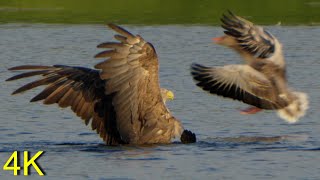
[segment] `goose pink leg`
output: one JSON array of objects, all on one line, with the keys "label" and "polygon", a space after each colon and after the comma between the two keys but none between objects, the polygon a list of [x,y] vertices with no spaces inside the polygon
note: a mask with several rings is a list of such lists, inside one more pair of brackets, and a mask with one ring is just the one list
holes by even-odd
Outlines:
[{"label": "goose pink leg", "polygon": [[240,111],[240,114],[246,115],[251,114],[255,114],[263,110],[261,109],[253,106],[251,107],[250,107]]}]

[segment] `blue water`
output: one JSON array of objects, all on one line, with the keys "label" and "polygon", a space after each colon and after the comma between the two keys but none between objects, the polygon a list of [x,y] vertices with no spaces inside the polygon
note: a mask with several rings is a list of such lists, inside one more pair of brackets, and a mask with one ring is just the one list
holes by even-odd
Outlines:
[{"label": "blue water", "polygon": [[[155,46],[160,60],[160,76],[161,86],[172,90],[175,94],[175,100],[167,103],[174,116],[181,120],[185,128],[196,133],[198,140],[195,144],[183,145],[178,142],[168,145],[107,147],[96,134],[68,109],[61,109],[54,105],[49,106],[38,103],[29,103],[30,99],[39,92],[41,88],[19,95],[11,96],[10,92],[29,81],[3,82],[14,73],[5,70],[10,67],[25,64],[39,64],[43,65],[64,64],[91,67],[99,61],[92,57],[99,51],[95,48],[98,43],[111,40],[113,32],[101,25],[57,25],[35,24],[2,24],[0,28],[0,66],[1,86],[0,99],[1,103],[0,114],[0,166],[2,167],[13,151],[30,151],[32,155],[41,150],[46,151],[37,161],[46,173],[45,179],[246,179],[320,179],[320,104],[320,27],[311,27],[305,26],[291,27],[273,26],[267,27],[283,44],[288,67],[287,69],[290,86],[297,90],[309,93],[310,107],[307,114],[297,124],[288,124],[282,120],[273,111],[266,111],[250,116],[240,115],[238,110],[248,107],[242,103],[207,94],[195,86],[189,73],[189,66],[193,61],[211,66],[243,62],[238,55],[229,50],[211,43],[211,38],[222,34],[221,27],[195,26],[126,26],[132,33],[141,35]],[[0,168],[0,179],[14,179],[12,171],[4,171]],[[43,179],[31,168],[31,179]]]}]

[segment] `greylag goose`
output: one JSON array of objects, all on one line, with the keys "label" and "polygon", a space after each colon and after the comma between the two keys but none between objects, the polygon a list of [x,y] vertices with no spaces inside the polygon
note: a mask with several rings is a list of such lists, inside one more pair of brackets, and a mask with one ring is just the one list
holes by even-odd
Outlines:
[{"label": "greylag goose", "polygon": [[289,123],[295,123],[299,118],[303,116],[308,108],[308,96],[304,93],[291,90],[287,85],[285,60],[283,55],[281,43],[269,32],[245,19],[235,15],[229,11],[229,15],[224,15],[221,19],[225,35],[221,37],[213,38],[215,43],[228,47],[238,52],[245,61],[245,64],[237,65],[228,65],[220,67],[208,67],[198,64],[191,64],[191,73],[198,86],[204,90],[217,95],[238,100],[253,106],[242,113],[256,113],[262,109],[271,110],[277,110],[279,116]]},{"label": "greylag goose", "polygon": [[113,36],[119,42],[106,42],[96,46],[99,48],[107,48],[112,49],[101,52],[94,56],[97,58],[108,58],[95,65],[95,69],[80,67],[60,65],[47,66],[31,65],[26,65],[9,68],[9,70],[31,70],[31,71],[18,74],[6,80],[9,81],[40,75],[42,78],[27,84],[17,89],[13,94],[17,94],[43,85],[47,86],[43,91],[30,100],[31,102],[38,101],[43,101],[44,104],[58,104],[61,108],[70,107],[76,115],[83,119],[87,126],[91,120],[91,126],[108,145],[129,144],[141,144],[170,143],[175,138],[180,138],[183,143],[191,143],[196,141],[195,134],[183,128],[182,123],[170,113],[165,104],[166,98],[173,98],[173,94],[171,91],[160,89],[158,73],[159,64],[156,52],[151,43],[145,41],[141,36],[132,34],[126,30],[114,24],[107,25],[119,34]]}]

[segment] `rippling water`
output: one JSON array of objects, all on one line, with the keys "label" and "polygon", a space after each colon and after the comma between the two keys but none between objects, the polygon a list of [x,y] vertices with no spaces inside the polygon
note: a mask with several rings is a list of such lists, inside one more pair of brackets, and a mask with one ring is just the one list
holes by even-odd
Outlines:
[{"label": "rippling water", "polygon": [[[192,62],[197,62],[212,66],[243,62],[236,54],[224,48],[211,43],[211,38],[222,34],[222,29],[218,27],[198,26],[128,26],[130,31],[140,34],[154,45],[160,58],[160,78],[162,86],[172,90],[175,94],[176,99],[168,104],[173,114],[183,122],[184,126],[197,134],[198,142],[194,144],[184,145],[177,142],[169,145],[159,145],[138,147],[130,146],[110,147],[104,146],[103,142],[68,109],[61,110],[56,106],[46,106],[39,103],[29,103],[29,101],[40,89],[16,96],[9,95],[13,90],[28,81],[4,82],[4,80],[14,74],[5,70],[10,67],[25,64],[40,64],[45,65],[62,64],[92,67],[97,61],[92,56],[98,52],[96,45],[104,41],[111,40],[113,33],[102,26],[94,25],[42,25],[9,24],[0,26],[0,75],[2,80],[0,98],[1,103],[0,144],[0,165],[2,166],[14,150],[22,151],[28,150],[33,154],[40,150],[46,151],[38,161],[46,173],[46,179],[203,179],[320,179],[320,133],[319,118],[320,84],[319,80],[320,72],[320,28],[307,26],[291,27],[272,26],[267,27],[284,45],[289,82],[293,88],[309,93],[310,99],[310,108],[307,115],[295,124],[288,124],[278,118],[274,112],[266,111],[250,116],[239,115],[238,109],[248,107],[242,103],[209,95],[196,88],[189,74],[189,67]],[[0,175],[6,179],[13,178],[12,171],[4,171],[0,169]],[[40,179],[36,172],[32,169],[33,179]]]}]

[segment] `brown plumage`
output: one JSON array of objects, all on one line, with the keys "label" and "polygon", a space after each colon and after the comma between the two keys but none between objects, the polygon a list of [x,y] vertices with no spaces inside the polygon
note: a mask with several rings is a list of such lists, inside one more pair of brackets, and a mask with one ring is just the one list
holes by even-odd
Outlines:
[{"label": "brown plumage", "polygon": [[157,56],[154,47],[138,35],[134,35],[122,28],[112,23],[108,26],[120,34],[114,37],[121,42],[108,42],[98,45],[98,48],[108,48],[112,49],[97,54],[95,58],[106,58],[105,60],[97,64],[94,69],[61,65],[47,66],[27,65],[10,68],[9,70],[32,70],[12,77],[6,80],[11,81],[38,75],[42,76],[42,78],[27,84],[17,89],[13,94],[18,94],[37,87],[45,85],[45,89],[30,101],[43,101],[44,104],[52,104],[57,103],[61,108],[70,107],[77,115],[83,119],[87,126],[91,120],[91,126],[103,139],[107,145],[132,144],[170,143],[173,138],[185,135],[181,139],[183,143],[195,142],[195,135],[189,131],[184,130],[179,120],[173,117],[165,105],[165,100],[162,96],[158,78],[158,70],[159,68]]},{"label": "brown plumage", "polygon": [[217,38],[212,38],[216,43],[233,49],[241,55],[245,61],[245,65],[228,65],[221,67],[208,67],[198,64],[191,65],[191,73],[198,86],[204,90],[217,95],[238,100],[262,109],[277,110],[280,117],[290,123],[296,122],[299,118],[303,116],[308,107],[308,101],[306,93],[292,91],[287,85],[285,60],[282,51],[282,46],[278,40],[271,34],[259,26],[256,26],[251,22],[230,12],[222,17],[222,26],[225,30],[225,35]]}]

